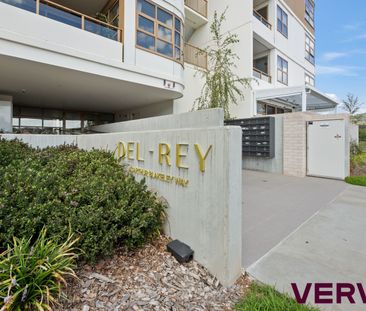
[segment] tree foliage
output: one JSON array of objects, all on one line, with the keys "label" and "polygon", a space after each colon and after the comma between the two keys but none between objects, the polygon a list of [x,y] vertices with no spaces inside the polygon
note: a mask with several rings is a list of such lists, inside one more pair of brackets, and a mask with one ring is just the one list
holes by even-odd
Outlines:
[{"label": "tree foliage", "polygon": [[348,95],[347,93],[347,97],[344,101],[343,99],[343,103],[342,107],[344,110],[352,115],[354,115],[360,110],[363,105],[364,104],[360,102],[358,96],[356,96],[353,94],[349,93]]},{"label": "tree foliage", "polygon": [[208,66],[207,70],[199,69],[199,72],[205,81],[201,93],[200,97],[196,99],[194,107],[199,110],[213,108],[223,108],[225,119],[230,119],[230,104],[238,104],[238,100],[244,99],[243,88],[250,88],[250,79],[239,77],[235,72],[237,67],[236,62],[239,58],[234,51],[234,46],[240,42],[237,34],[226,33],[222,34],[222,25],[226,18],[227,9],[219,16],[217,12],[214,13],[214,19],[210,27],[210,31],[212,38],[212,43],[202,53],[207,53],[208,59]]}]

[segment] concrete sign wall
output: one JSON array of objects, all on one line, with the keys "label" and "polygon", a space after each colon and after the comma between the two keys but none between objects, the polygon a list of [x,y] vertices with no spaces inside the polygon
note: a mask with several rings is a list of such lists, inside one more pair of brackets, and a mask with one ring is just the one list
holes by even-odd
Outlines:
[{"label": "concrete sign wall", "polygon": [[174,239],[178,239],[191,246],[195,253],[195,259],[204,266],[225,285],[231,285],[241,274],[241,219],[242,203],[241,192],[242,188],[241,173],[241,129],[237,127],[216,127],[212,128],[164,130],[160,131],[132,132],[73,136],[29,135],[1,135],[9,140],[16,137],[37,147],[51,146],[73,142],[83,149],[101,148],[113,151],[122,164],[127,164],[131,172],[139,179],[145,178],[150,189],[154,190],[168,202],[167,219],[165,230],[167,234]]},{"label": "concrete sign wall", "polygon": [[191,129],[124,133],[89,135],[79,136],[78,141],[79,147],[84,149],[101,148],[114,151],[123,164],[128,164],[131,171],[138,179],[145,178],[148,186],[156,191],[167,200],[169,207],[167,211],[168,219],[165,227],[166,233],[174,239],[176,238],[191,246],[195,252],[195,259],[206,267],[226,285],[231,284],[237,279],[241,271],[241,129],[234,127],[221,127],[208,129]]}]

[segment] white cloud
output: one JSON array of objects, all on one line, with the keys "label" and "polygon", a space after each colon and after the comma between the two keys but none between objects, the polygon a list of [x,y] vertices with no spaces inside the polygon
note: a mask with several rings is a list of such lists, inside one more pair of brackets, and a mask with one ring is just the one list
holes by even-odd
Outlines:
[{"label": "white cloud", "polygon": [[347,31],[354,31],[360,29],[360,28],[362,25],[362,23],[352,23],[354,24],[349,24],[343,25],[343,29]]},{"label": "white cloud", "polygon": [[363,34],[360,34],[356,36],[350,37],[347,39],[343,41],[343,43],[352,42],[362,40],[366,40],[366,33],[361,33]]},{"label": "white cloud", "polygon": [[328,52],[323,55],[323,59],[326,61],[331,61],[348,56],[348,54],[343,52]]},{"label": "white cloud", "polygon": [[340,100],[336,94],[332,93],[325,93],[325,95],[326,95],[335,101],[339,102]]},{"label": "white cloud", "polygon": [[316,67],[317,74],[320,75],[329,75],[348,76],[358,76],[358,74],[356,71],[357,67],[337,66],[324,66],[320,65]]}]

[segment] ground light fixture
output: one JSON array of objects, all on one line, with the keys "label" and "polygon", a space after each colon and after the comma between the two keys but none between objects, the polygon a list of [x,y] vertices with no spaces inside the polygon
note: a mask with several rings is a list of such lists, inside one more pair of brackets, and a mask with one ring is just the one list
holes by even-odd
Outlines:
[{"label": "ground light fixture", "polygon": [[193,260],[194,251],[187,245],[178,240],[174,240],[167,245],[167,249],[178,262],[182,264],[182,263],[186,263],[192,260]]}]

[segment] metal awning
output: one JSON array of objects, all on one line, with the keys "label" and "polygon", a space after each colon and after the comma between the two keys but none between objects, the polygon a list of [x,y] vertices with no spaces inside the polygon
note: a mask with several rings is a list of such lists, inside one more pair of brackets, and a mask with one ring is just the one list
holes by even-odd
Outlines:
[{"label": "metal awning", "polygon": [[327,95],[321,92],[313,87],[306,85],[307,86],[292,87],[276,88],[259,90],[255,91],[256,101],[267,100],[274,101],[291,108],[295,110],[304,111],[315,111],[313,110],[321,111],[335,109],[339,104],[339,103]]}]

